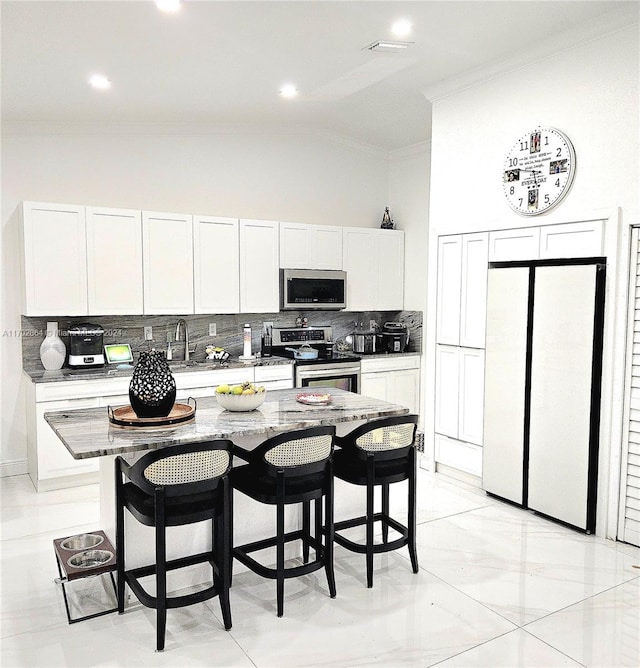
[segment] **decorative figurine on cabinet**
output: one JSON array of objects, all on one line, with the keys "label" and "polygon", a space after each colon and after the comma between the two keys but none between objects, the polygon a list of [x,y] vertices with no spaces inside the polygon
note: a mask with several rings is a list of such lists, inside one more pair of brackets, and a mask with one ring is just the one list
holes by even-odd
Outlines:
[{"label": "decorative figurine on cabinet", "polygon": [[394,222],[391,218],[389,210],[389,207],[386,207],[382,219],[381,225],[381,229],[394,229]]}]

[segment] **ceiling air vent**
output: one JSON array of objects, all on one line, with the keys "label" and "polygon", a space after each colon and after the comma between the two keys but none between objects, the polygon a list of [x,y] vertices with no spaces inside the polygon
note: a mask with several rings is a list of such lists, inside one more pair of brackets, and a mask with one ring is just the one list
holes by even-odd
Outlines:
[{"label": "ceiling air vent", "polygon": [[404,51],[413,44],[413,42],[378,40],[365,47],[363,50],[368,50],[376,52],[397,53]]}]

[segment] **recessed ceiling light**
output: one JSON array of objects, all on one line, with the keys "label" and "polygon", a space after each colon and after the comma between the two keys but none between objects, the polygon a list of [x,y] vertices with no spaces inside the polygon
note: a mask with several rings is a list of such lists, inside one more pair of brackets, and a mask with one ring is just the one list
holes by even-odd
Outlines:
[{"label": "recessed ceiling light", "polygon": [[286,84],[281,87],[280,92],[280,96],[287,98],[293,98],[298,95],[298,91],[296,87],[292,84]]},{"label": "recessed ceiling light", "polygon": [[99,74],[95,74],[90,77],[89,82],[91,86],[97,89],[107,89],[111,87],[111,82],[106,76]]},{"label": "recessed ceiling light", "polygon": [[400,52],[408,48],[413,42],[379,40],[367,46],[365,49],[378,52],[385,52],[394,53]]},{"label": "recessed ceiling light", "polygon": [[393,34],[398,37],[403,37],[410,34],[413,28],[413,26],[408,19],[399,19],[393,24],[391,29]]},{"label": "recessed ceiling light", "polygon": [[177,12],[180,8],[181,4],[181,0],[156,0],[156,5],[159,10],[164,12],[169,13]]}]

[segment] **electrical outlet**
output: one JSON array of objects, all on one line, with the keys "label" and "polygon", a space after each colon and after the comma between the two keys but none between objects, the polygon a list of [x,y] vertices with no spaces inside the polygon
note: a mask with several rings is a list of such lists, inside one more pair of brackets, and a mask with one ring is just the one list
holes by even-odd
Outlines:
[{"label": "electrical outlet", "polygon": [[144,340],[147,341],[153,340],[153,337],[152,326],[144,326]]},{"label": "electrical outlet", "polygon": [[217,332],[217,328],[216,323],[209,323],[209,336],[216,336]]},{"label": "electrical outlet", "polygon": [[370,331],[372,331],[376,329],[378,325],[377,326],[377,321],[372,319],[371,321],[370,319],[369,327]]},{"label": "electrical outlet", "polygon": [[262,323],[263,331],[268,331],[269,329],[273,329],[273,322],[271,321],[267,321]]}]

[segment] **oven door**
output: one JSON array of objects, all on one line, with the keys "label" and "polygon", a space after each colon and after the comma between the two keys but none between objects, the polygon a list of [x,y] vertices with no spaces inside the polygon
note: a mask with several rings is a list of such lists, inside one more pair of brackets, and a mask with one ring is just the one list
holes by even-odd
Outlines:
[{"label": "oven door", "polygon": [[295,371],[295,381],[296,387],[332,387],[356,393],[360,393],[360,362],[356,363],[333,363],[306,365],[296,364]]}]

